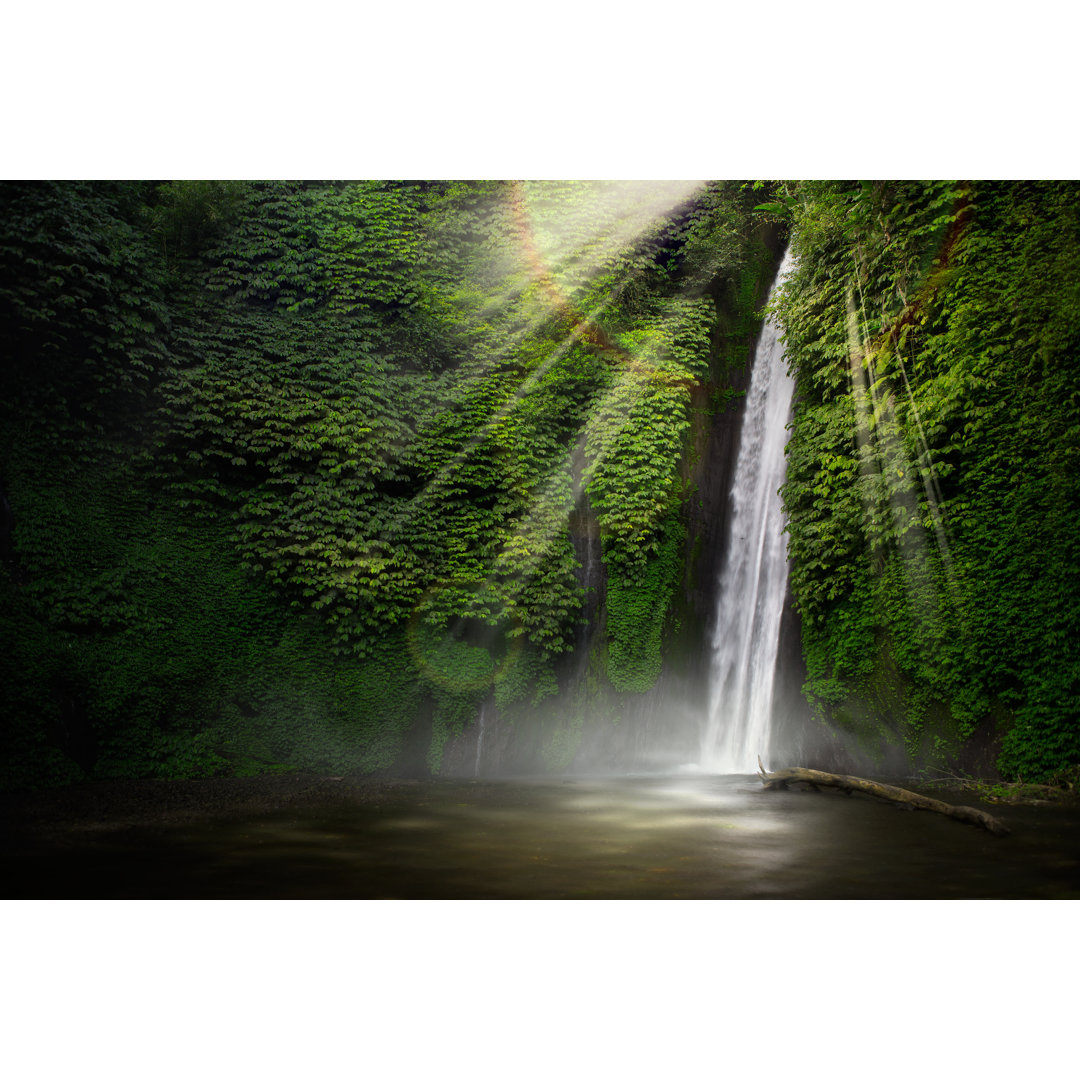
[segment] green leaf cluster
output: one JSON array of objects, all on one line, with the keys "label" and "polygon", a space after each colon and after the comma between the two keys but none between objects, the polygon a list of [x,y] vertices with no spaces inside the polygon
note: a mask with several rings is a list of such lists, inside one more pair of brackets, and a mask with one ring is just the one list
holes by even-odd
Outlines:
[{"label": "green leaf cluster", "polygon": [[[581,642],[586,595],[576,528],[600,531],[608,604],[595,621],[610,634],[606,689],[640,693],[657,677],[681,571],[692,430],[708,397],[725,397],[729,362],[756,325],[751,286],[763,261],[751,222],[755,196],[736,184],[653,186],[614,182],[175,182],[0,185],[0,342],[10,363],[0,415],[0,485],[15,524],[4,542],[4,650],[14,668],[9,783],[66,781],[75,776],[188,776],[278,768],[392,769],[420,715],[432,715],[429,767],[491,696],[540,724],[538,707],[560,690],[555,663]],[[568,764],[583,730],[577,720],[562,734],[547,734],[549,762]]]},{"label": "green leaf cluster", "polygon": [[[799,390],[784,495],[788,515],[793,590],[803,618],[812,696],[827,704],[841,701],[890,722],[913,756],[959,758],[972,739],[994,744],[1003,774],[1033,779],[1080,760],[1080,561],[1079,385],[1077,377],[1080,342],[1080,190],[1072,183],[806,183],[800,187],[792,237],[799,263],[778,305]],[[873,706],[874,690],[893,667],[902,692],[891,708]]]}]

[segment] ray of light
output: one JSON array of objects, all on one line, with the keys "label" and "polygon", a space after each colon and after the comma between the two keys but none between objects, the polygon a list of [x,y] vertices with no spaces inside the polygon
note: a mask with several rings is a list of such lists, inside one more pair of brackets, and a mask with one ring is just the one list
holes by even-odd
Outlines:
[{"label": "ray of light", "polygon": [[946,597],[955,609],[957,594],[937,482],[932,469],[932,461],[902,358],[897,354],[903,382],[917,426],[921,462],[915,460],[904,445],[905,426],[897,415],[895,394],[890,377],[879,369],[876,351],[869,333],[864,299],[860,290],[857,305],[854,288],[850,287],[847,292],[847,326],[850,384],[855,411],[859,469],[864,481],[864,503],[868,521],[879,513],[879,492],[884,491],[903,570],[903,578],[910,613],[932,622],[940,615],[941,591],[921,588],[920,571],[929,567],[930,560],[916,492],[911,481],[917,473],[922,479],[925,503],[938,547]]},{"label": "ray of light", "polygon": [[[546,311],[536,317],[537,325],[555,313],[567,319],[571,327],[560,343],[551,350],[540,364],[530,370],[515,392],[476,432],[438,472],[424,489],[392,520],[393,527],[403,527],[410,516],[441,488],[475,449],[484,442],[528,394],[538,387],[553,365],[566,356],[574,345],[583,341],[602,350],[627,371],[642,373],[642,367],[637,357],[611,340],[598,325],[598,317],[618,295],[609,290],[594,300],[592,306],[584,311],[573,305],[552,274],[548,272],[538,247],[531,239],[533,232],[518,184],[519,193],[514,198],[520,243],[526,263],[548,299]],[[669,212],[695,190],[696,184],[659,185],[665,194],[648,202],[656,215]],[[651,226],[655,218],[638,213],[632,215],[624,214],[620,227],[620,243],[629,245]],[[657,374],[653,365],[646,365],[644,374]],[[617,384],[605,395],[609,399],[617,390]],[[592,408],[601,408],[606,398],[601,398]]]},{"label": "ray of light", "polygon": [[[517,232],[525,263],[546,302],[536,318],[537,324],[555,314],[570,324],[568,332],[526,376],[506,402],[488,419],[397,516],[390,528],[404,528],[409,518],[451,480],[452,474],[542,381],[547,373],[580,341],[599,349],[611,359],[615,376],[605,391],[596,395],[578,430],[584,431],[592,416],[612,407],[617,398],[625,395],[627,382],[634,381],[642,394],[646,378],[682,384],[686,381],[659,370],[653,362],[643,358],[645,349],[625,350],[599,328],[598,318],[617,297],[618,283],[592,298],[590,307],[575,305],[547,266],[534,234],[522,185],[515,186],[513,198]],[[529,543],[532,564],[537,567],[569,528],[569,514],[578,493],[567,482],[572,447],[568,447],[567,458],[554,466],[538,484],[526,512],[502,548],[503,554],[516,544]],[[662,185],[662,192],[651,199],[648,214],[623,210],[617,217],[617,243],[623,251],[651,227],[658,217],[668,213],[693,193],[696,184]],[[501,556],[497,556],[482,588],[492,586]],[[603,268],[598,260],[589,265],[594,275]],[[584,254],[577,252],[578,266],[584,265]],[[631,408],[626,408],[623,423],[629,422]]]}]

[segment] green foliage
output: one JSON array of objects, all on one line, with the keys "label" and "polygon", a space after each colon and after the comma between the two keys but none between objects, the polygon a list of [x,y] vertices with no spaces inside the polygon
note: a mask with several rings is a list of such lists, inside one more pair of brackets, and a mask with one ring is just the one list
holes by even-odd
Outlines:
[{"label": "green foliage", "polygon": [[579,711],[575,711],[568,719],[568,723],[561,723],[554,725],[541,751],[543,763],[548,771],[556,773],[566,771],[573,762],[582,738],[584,725],[584,715]]},{"label": "green foliage", "polygon": [[662,531],[657,553],[648,562],[644,573],[631,579],[620,576],[610,577],[608,585],[608,677],[616,690],[641,693],[652,687],[661,672],[663,632],[676,585],[682,577],[685,530],[674,514],[670,514]]},{"label": "green foliage", "polygon": [[[793,591],[804,616],[811,692],[824,703],[850,695],[868,702],[871,684],[893,663],[905,687],[899,727],[909,748],[955,748],[981,730],[1002,741],[998,766],[1005,775],[1035,779],[1080,760],[1080,609],[1078,592],[1080,403],[1076,358],[1080,343],[1080,204],[1074,184],[803,184],[793,234],[799,264],[779,304],[799,396],[784,494],[788,514]],[[870,652],[870,635],[888,649]]]},{"label": "green foliage", "polygon": [[[189,523],[177,511],[153,506],[133,483],[132,471],[39,471],[32,485],[21,474],[41,458],[28,450],[11,462],[15,512],[23,582],[3,584],[4,602],[13,612],[4,629],[13,707],[5,757],[13,773],[32,785],[72,777],[70,767],[51,777],[40,763],[74,752],[83,772],[99,778],[134,776],[191,777],[272,767],[370,770],[390,766],[419,704],[418,687],[399,662],[406,643],[384,648],[364,664],[335,665],[323,628],[309,619],[289,619],[264,586],[243,573],[221,527]],[[65,731],[64,704],[81,716],[81,731]]]},{"label": "green foliage", "polygon": [[494,675],[494,702],[499,711],[510,711],[512,706],[521,703],[531,706],[536,706],[546,699],[558,693],[558,685],[550,659],[543,658],[537,650],[527,647],[511,652],[503,663],[499,665]]},{"label": "green foliage", "polygon": [[51,454],[70,455],[84,461],[97,457],[114,433],[115,424],[144,410],[149,387],[167,360],[166,337],[170,314],[161,294],[163,273],[147,238],[137,228],[140,189],[108,184],[7,183],[0,184],[0,348],[5,360],[4,394],[0,396],[1,451],[31,430],[48,440]]},{"label": "green foliage", "polygon": [[198,256],[210,242],[219,239],[237,219],[244,205],[247,187],[242,181],[171,181],[159,185],[149,198],[145,211],[150,233],[159,244],[162,254],[168,262],[173,263],[180,258]]},{"label": "green foliage", "polygon": [[[664,220],[645,219],[641,235],[626,234],[623,219],[641,211],[633,193],[612,185],[449,186],[367,185],[322,190],[298,185],[252,185],[250,211],[231,234],[206,281],[235,305],[224,309],[205,299],[178,349],[191,355],[162,386],[164,438],[157,457],[165,480],[211,515],[229,514],[246,561],[299,606],[322,611],[343,654],[365,655],[387,625],[402,624],[419,607],[445,624],[458,614],[522,636],[553,655],[569,648],[582,604],[566,521],[583,484],[605,534],[605,558],[618,573],[639,573],[658,546],[657,522],[677,498],[678,465],[688,424],[689,386],[707,373],[711,305],[678,292],[662,295],[672,274]],[[438,332],[454,365],[438,372],[409,350]],[[709,217],[699,208],[675,230],[690,244]],[[537,251],[548,257],[538,285]],[[577,463],[577,445],[584,445],[584,474]],[[645,295],[632,283],[654,281]]]},{"label": "green foliage", "polygon": [[[434,702],[429,766],[489,696],[534,716],[558,691],[554,663],[580,640],[585,599],[570,520],[598,520],[609,590],[610,676],[622,690],[644,690],[656,678],[681,569],[687,444],[693,395],[705,381],[722,397],[715,347],[720,306],[726,347],[753,329],[752,196],[737,185],[661,187],[616,183],[346,183],[173,181],[162,183],[0,185],[0,343],[12,363],[0,410],[0,483],[15,515],[1,594],[14,718],[6,731],[6,784],[66,782],[79,777],[192,776],[297,768],[369,771],[394,767],[425,700]],[[582,734],[576,720],[543,751],[564,768]]]}]

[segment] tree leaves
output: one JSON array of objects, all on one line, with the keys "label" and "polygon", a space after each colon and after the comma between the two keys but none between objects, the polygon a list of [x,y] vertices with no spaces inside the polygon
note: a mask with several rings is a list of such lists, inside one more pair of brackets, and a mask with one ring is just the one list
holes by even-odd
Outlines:
[{"label": "tree leaves", "polygon": [[[254,182],[177,181],[151,184],[6,185],[1,328],[16,370],[0,428],[5,480],[20,444],[68,472],[56,483],[19,468],[13,502],[20,524],[18,558],[32,582],[12,597],[23,616],[71,637],[105,743],[100,768],[112,776],[125,770],[182,774],[354,757],[375,768],[391,765],[423,692],[434,700],[432,756],[492,689],[526,703],[557,689],[551,661],[579,642],[585,599],[579,532],[600,530],[605,571],[614,580],[612,678],[622,689],[643,690],[660,668],[662,632],[680,579],[691,401],[706,380],[724,392],[715,348],[717,297],[747,274],[749,198],[735,186],[604,183]],[[80,547],[84,518],[59,511],[84,482],[131,494],[94,561]],[[158,647],[178,625],[192,641],[174,667]],[[476,673],[477,685],[448,689],[435,675],[456,665]],[[258,609],[268,629],[246,653],[239,646]],[[215,626],[204,659],[195,626],[200,609]],[[368,678],[414,689],[375,701]],[[730,306],[741,331],[753,328],[742,292]],[[183,528],[193,552],[178,551],[163,538]],[[191,688],[201,667],[212,673],[201,690]],[[110,511],[87,499],[99,524]]]},{"label": "tree leaves", "polygon": [[1080,607],[1060,598],[1076,595],[1078,480],[1075,468],[1078,337],[1073,320],[1080,253],[1076,187],[1070,184],[803,184],[793,239],[799,261],[779,305],[799,392],[784,497],[788,513],[793,592],[802,611],[813,694],[836,705],[838,685],[865,709],[898,663],[908,713],[878,714],[899,725],[914,752],[930,738],[925,701],[936,702],[938,733],[953,750],[979,727],[998,727],[1003,771],[1033,778],[1080,758],[1074,723],[1080,659],[1067,643],[1080,637]]}]

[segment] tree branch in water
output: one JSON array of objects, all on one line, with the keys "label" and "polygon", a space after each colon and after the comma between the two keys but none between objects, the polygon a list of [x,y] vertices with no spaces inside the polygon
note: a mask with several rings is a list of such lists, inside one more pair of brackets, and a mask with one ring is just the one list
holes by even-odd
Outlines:
[{"label": "tree branch in water", "polygon": [[813,787],[834,787],[846,793],[861,792],[910,808],[932,811],[986,829],[996,836],[1007,836],[1010,831],[1006,825],[988,813],[971,807],[954,805],[900,788],[853,776],[833,774],[805,768],[788,768],[767,774],[759,756],[759,774],[765,789],[783,789],[794,783],[805,783]]}]

